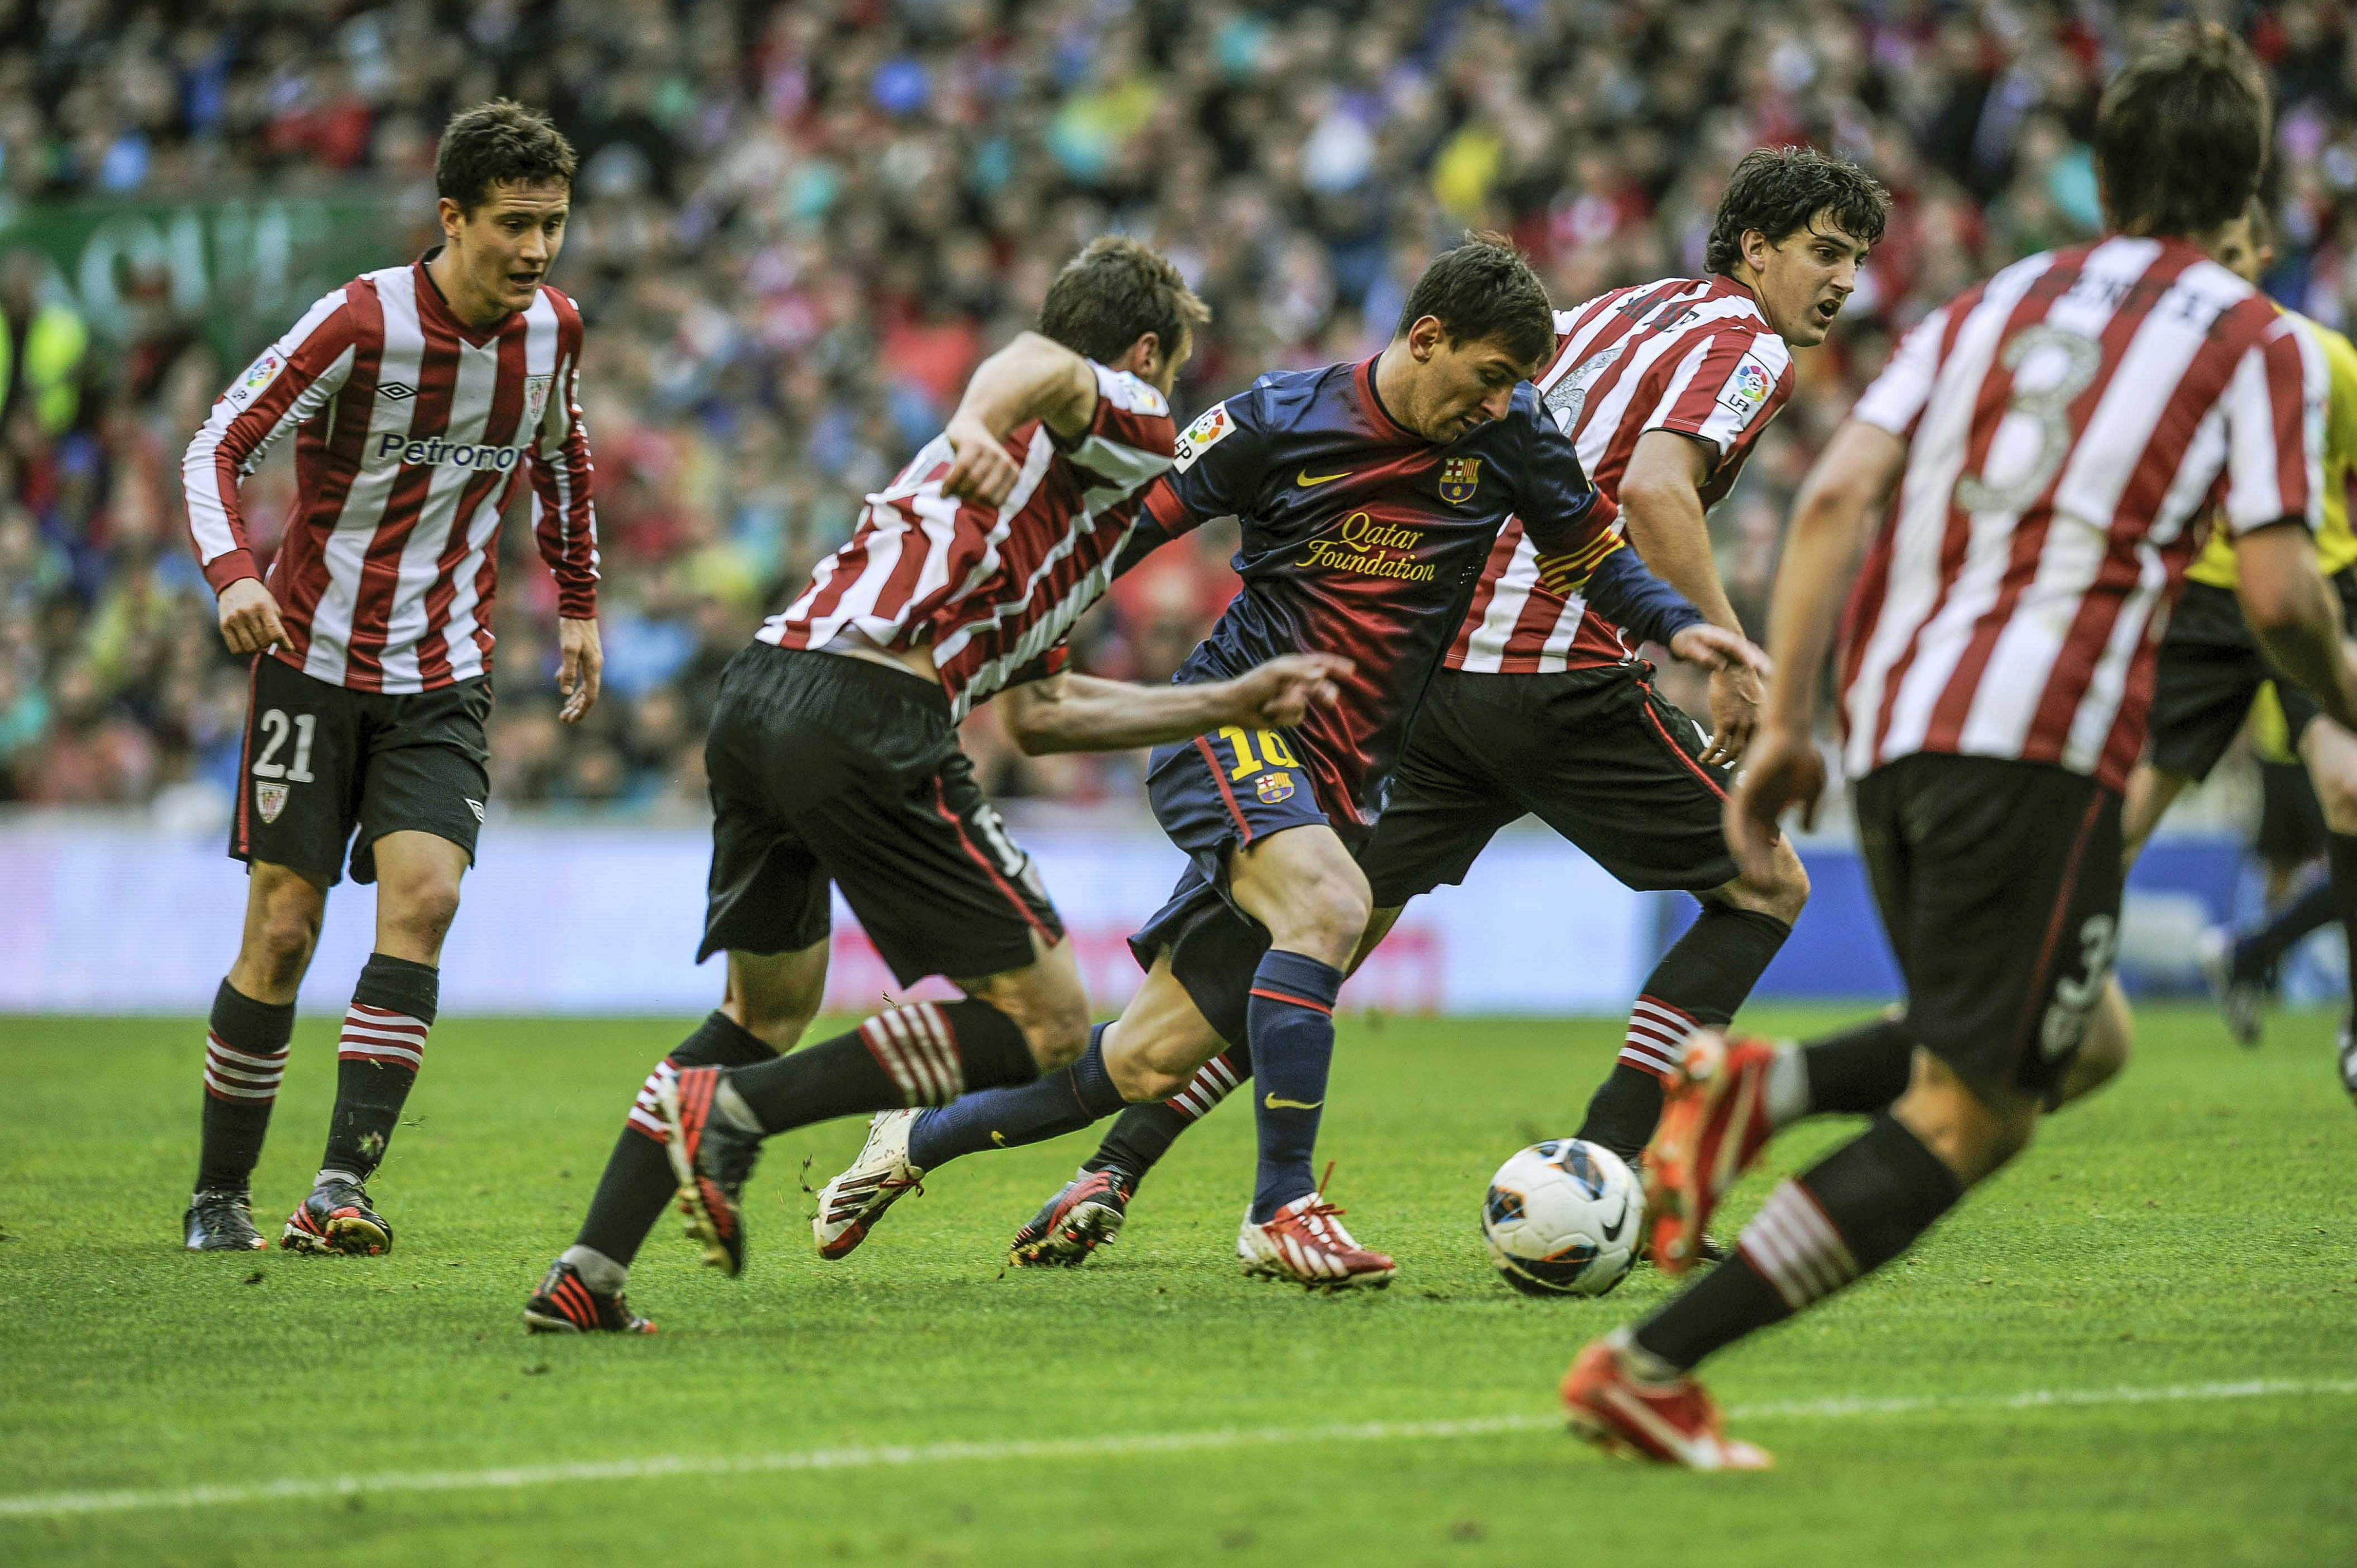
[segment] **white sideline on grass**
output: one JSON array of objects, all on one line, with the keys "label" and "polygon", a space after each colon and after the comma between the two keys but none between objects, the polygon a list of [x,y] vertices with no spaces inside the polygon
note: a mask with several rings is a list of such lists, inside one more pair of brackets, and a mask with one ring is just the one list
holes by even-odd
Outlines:
[{"label": "white sideline on grass", "polygon": [[[1315,1427],[1206,1431],[1037,1440],[847,1447],[731,1455],[673,1455],[479,1469],[289,1478],[255,1484],[0,1496],[0,1518],[57,1516],[333,1498],[376,1493],[462,1491],[676,1477],[709,1477],[1022,1459],[1095,1458],[1309,1443],[1457,1438],[1559,1429],[1560,1416],[1522,1414],[1459,1420],[1344,1423]],[[1942,1412],[1996,1412],[2250,1398],[2357,1395],[2357,1380],[2252,1380],[2158,1387],[2035,1391],[2013,1395],[1857,1397],[1766,1402],[1729,1408],[1728,1419],[1770,1421]]]}]

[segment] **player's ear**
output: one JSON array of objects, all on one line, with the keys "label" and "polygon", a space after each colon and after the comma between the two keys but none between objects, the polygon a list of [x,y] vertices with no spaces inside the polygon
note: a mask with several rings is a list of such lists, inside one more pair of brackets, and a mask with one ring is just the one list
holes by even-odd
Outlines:
[{"label": "player's ear", "polygon": [[456,241],[465,218],[465,213],[457,201],[447,197],[437,198],[437,211],[442,230],[447,241]]},{"label": "player's ear", "polygon": [[1446,328],[1437,317],[1427,315],[1420,317],[1412,325],[1406,336],[1412,354],[1419,362],[1428,362],[1438,349],[1446,335]]}]

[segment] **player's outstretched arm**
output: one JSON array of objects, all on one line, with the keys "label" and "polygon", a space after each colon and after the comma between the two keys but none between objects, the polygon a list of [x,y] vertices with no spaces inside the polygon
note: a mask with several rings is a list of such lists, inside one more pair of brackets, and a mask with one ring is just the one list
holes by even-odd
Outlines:
[{"label": "player's outstretched arm", "polygon": [[2329,716],[2347,728],[2357,707],[2357,672],[2341,634],[2341,618],[2336,596],[2319,571],[2312,538],[2301,519],[2291,518],[2243,533],[2235,541],[2239,596],[2248,625],[2274,663],[2315,697]]},{"label": "player's outstretched arm", "polygon": [[[1618,495],[1627,538],[1651,570],[1692,603],[1710,624],[1740,635],[1743,628],[1720,580],[1711,545],[1701,489],[1709,473],[1716,449],[1702,440],[1670,429],[1653,429],[1640,435],[1623,474]],[[1711,744],[1700,760],[1729,768],[1740,758],[1757,725],[1757,709],[1763,694],[1760,682],[1747,667],[1716,670],[1710,685]]]},{"label": "player's outstretched arm", "polygon": [[1232,680],[1192,685],[1142,686],[1066,672],[1010,689],[1001,696],[1010,733],[1026,755],[1127,749],[1181,741],[1230,725],[1248,729],[1283,729],[1299,724],[1312,706],[1335,701],[1340,694],[1335,682],[1354,669],[1350,660],[1329,654],[1279,656]]},{"label": "player's outstretched arm", "polygon": [[1747,873],[1764,878],[1771,875],[1780,818],[1790,808],[1801,808],[1803,827],[1813,827],[1826,773],[1813,739],[1817,694],[1836,632],[1841,606],[1869,521],[1887,498],[1904,467],[1907,446],[1900,438],[1878,426],[1854,418],[1841,425],[1813,467],[1797,499],[1770,608],[1770,650],[1778,676],[1770,688],[1766,716],[1725,810],[1729,846]]},{"label": "player's outstretched arm", "polygon": [[944,432],[953,452],[952,465],[942,482],[944,495],[994,507],[1003,504],[1019,477],[1018,466],[1003,446],[1004,436],[1030,419],[1040,419],[1057,436],[1072,437],[1085,431],[1094,414],[1097,392],[1095,374],[1084,358],[1040,334],[1028,329],[977,367]]}]

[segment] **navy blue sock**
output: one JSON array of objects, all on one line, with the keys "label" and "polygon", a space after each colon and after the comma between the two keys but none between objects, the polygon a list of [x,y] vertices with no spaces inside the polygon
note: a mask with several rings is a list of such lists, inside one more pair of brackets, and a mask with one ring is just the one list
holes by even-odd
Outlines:
[{"label": "navy blue sock", "polygon": [[1104,1067],[1101,1043],[1105,1024],[1092,1028],[1088,1047],[1072,1066],[1020,1086],[969,1092],[948,1105],[920,1112],[909,1133],[909,1163],[929,1172],[960,1156],[993,1147],[1012,1147],[1044,1141],[1085,1127],[1121,1110],[1125,1102]]},{"label": "navy blue sock", "polygon": [[1258,1175],[1250,1218],[1256,1223],[1266,1222],[1281,1208],[1316,1189],[1312,1164],[1320,1110],[1326,1095],[1333,1041],[1332,1012],[1344,975],[1338,969],[1304,954],[1272,949],[1256,968],[1247,1014],[1250,1049],[1260,1090],[1255,1105],[1259,1148]]}]

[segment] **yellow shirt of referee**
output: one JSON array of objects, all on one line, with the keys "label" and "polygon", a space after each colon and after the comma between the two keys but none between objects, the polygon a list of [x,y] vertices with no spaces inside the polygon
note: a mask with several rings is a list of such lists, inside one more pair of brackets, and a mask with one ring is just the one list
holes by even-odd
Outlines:
[{"label": "yellow shirt of referee", "polygon": [[[2347,336],[2293,312],[2284,312],[2319,345],[2329,367],[2329,403],[2323,456],[2323,521],[2316,539],[2319,571],[2328,577],[2357,563],[2357,534],[2352,534],[2350,513],[2350,489],[2353,476],[2357,476],[2357,348]],[[2188,572],[2189,580],[2229,590],[2236,589],[2238,580],[2233,546],[2224,529],[2212,528],[2202,551]]]}]

